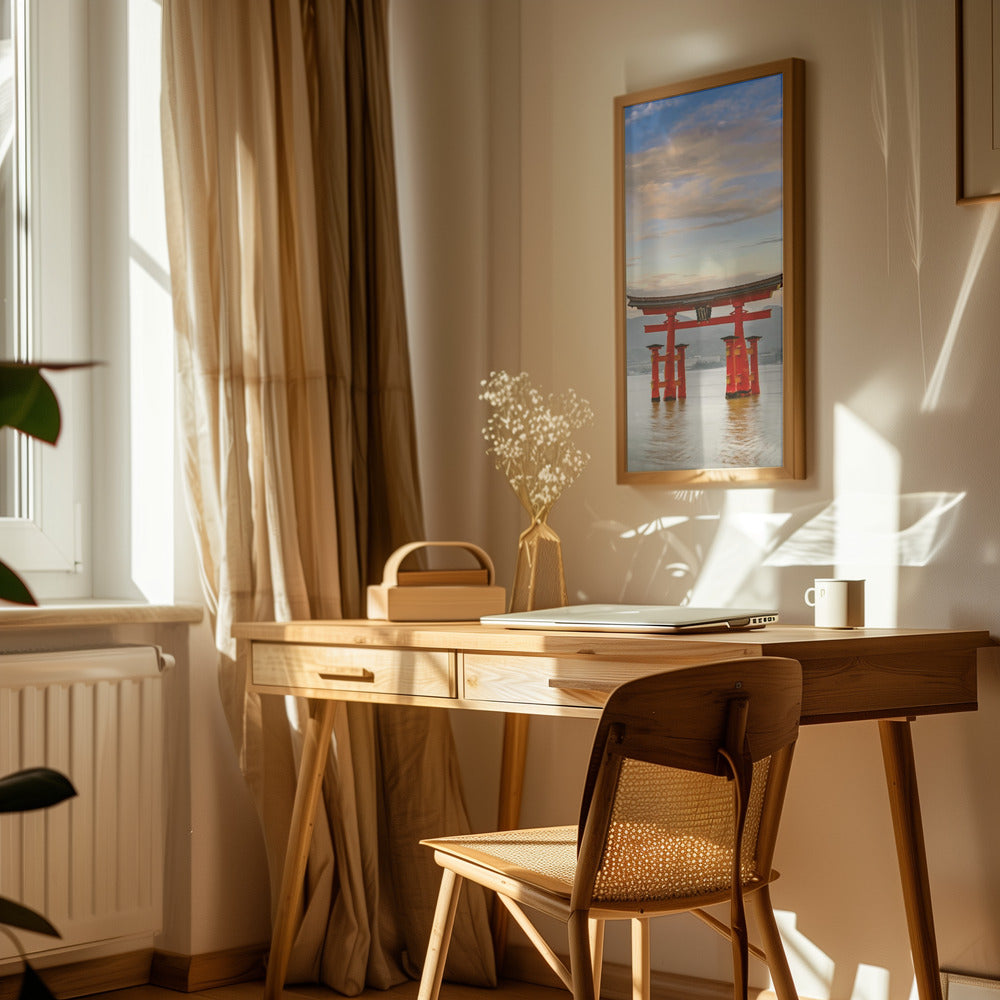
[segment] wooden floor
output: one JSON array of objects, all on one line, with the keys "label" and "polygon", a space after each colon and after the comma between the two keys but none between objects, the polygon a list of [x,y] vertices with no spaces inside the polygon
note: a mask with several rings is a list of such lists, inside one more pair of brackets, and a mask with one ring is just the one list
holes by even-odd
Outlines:
[{"label": "wooden floor", "polygon": [[[264,982],[252,982],[222,987],[191,994],[180,994],[174,991],[153,986],[141,986],[100,994],[100,1000],[179,1000],[185,996],[207,1000],[261,1000]],[[496,990],[476,988],[446,983],[442,986],[440,1000],[566,1000],[567,991],[511,981],[502,981]],[[320,986],[305,985],[288,987],[284,991],[284,1000],[339,1000],[342,995],[330,989]],[[387,991],[368,990],[359,995],[364,1000],[416,1000],[419,983],[412,981]]]}]

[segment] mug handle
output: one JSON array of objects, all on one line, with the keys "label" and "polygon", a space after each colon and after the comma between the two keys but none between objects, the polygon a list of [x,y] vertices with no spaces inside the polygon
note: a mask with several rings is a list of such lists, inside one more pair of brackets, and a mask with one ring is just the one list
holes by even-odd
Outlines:
[{"label": "mug handle", "polygon": [[[815,607],[815,595],[816,587],[809,587],[805,592],[804,598],[807,605],[811,607]],[[810,595],[812,595],[812,599],[810,599]]]}]

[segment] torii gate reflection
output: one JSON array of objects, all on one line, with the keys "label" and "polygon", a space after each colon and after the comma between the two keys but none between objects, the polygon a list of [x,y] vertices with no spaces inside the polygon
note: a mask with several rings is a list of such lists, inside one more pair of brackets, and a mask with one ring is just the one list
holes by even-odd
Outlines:
[{"label": "torii gate reflection", "polygon": [[[783,274],[776,275],[737,286],[675,296],[655,297],[627,295],[628,305],[640,310],[644,315],[665,315],[665,322],[644,324],[647,333],[666,332],[665,352],[661,355],[659,344],[649,345],[651,356],[651,400],[655,402],[686,398],[686,377],[685,354],[688,344],[677,344],[675,338],[677,330],[734,323],[734,334],[721,338],[726,346],[726,384],[725,397],[729,399],[759,394],[758,357],[759,336],[744,336],[744,324],[752,320],[770,318],[771,307],[751,312],[744,311],[746,303],[767,299],[782,286]],[[724,316],[711,317],[713,307],[732,306],[732,312]],[[693,309],[697,317],[693,320],[677,320],[677,313]],[[662,362],[663,378],[659,377]]]}]

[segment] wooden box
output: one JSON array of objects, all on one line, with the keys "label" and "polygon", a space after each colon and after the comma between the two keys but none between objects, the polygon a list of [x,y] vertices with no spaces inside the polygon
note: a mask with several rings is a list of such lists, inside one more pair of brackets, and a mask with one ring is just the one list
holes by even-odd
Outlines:
[{"label": "wooden box", "polygon": [[[478,620],[482,615],[500,613],[505,610],[506,596],[504,588],[494,584],[494,567],[489,555],[475,544],[463,542],[416,542],[400,547],[387,559],[381,584],[368,586],[367,595],[367,615],[369,619],[395,621],[463,621]],[[425,570],[401,570],[400,566],[406,557],[424,547],[452,547],[464,549],[474,555],[479,565],[472,569]]]}]

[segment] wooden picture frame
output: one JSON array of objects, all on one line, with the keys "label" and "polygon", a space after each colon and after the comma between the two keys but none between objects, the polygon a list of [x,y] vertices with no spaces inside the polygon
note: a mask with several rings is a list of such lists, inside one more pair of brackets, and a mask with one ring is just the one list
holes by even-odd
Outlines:
[{"label": "wooden picture frame", "polygon": [[976,204],[1000,199],[1000,0],[956,0],[956,154],[957,203]]},{"label": "wooden picture frame", "polygon": [[789,59],[619,97],[615,101],[617,482],[622,483],[726,484],[804,478],[804,62]]}]

